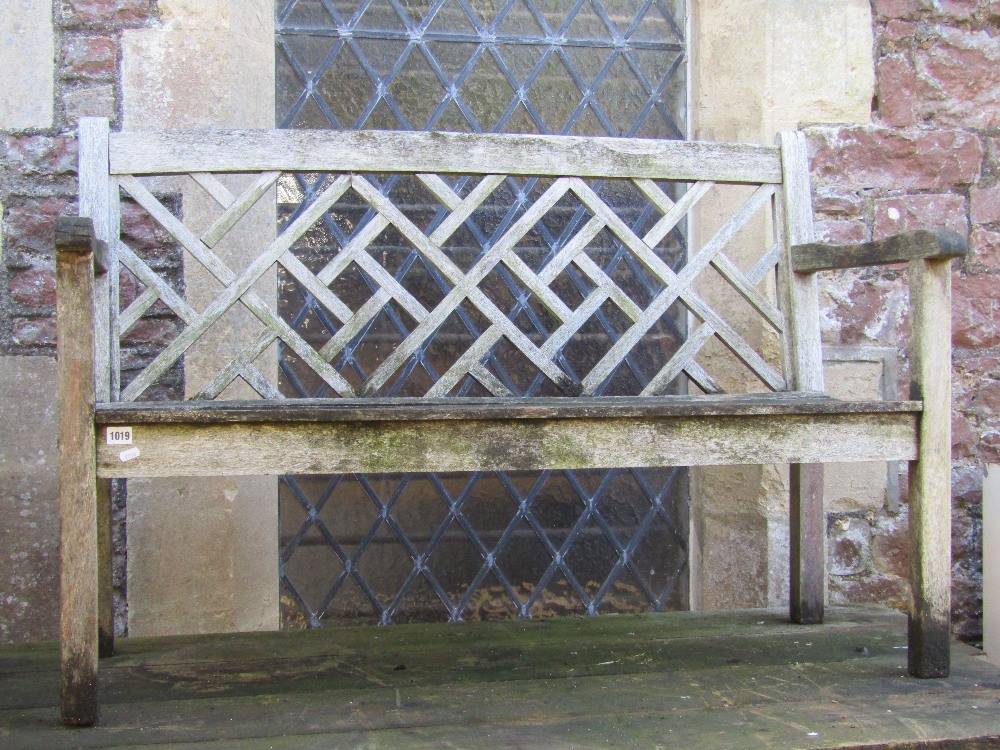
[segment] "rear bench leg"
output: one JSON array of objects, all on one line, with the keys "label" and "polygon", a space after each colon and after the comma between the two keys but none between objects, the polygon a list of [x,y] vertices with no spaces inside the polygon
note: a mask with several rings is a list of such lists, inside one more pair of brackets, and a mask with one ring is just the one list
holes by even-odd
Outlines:
[{"label": "rear bench leg", "polygon": [[791,464],[790,469],[790,615],[792,622],[806,624],[822,623],[824,615],[825,563],[825,517],[823,505],[823,464]]}]

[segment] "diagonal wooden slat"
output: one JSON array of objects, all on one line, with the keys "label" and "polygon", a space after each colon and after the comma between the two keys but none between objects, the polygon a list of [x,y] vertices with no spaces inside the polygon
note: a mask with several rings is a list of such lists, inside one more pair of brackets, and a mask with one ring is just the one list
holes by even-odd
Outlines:
[{"label": "diagonal wooden slat", "polygon": [[213,248],[235,225],[273,186],[281,175],[280,171],[264,172],[254,184],[250,186],[226,208],[225,212],[206,230],[201,239],[207,247]]},{"label": "diagonal wooden slat", "polygon": [[160,298],[155,288],[149,287],[130,304],[128,308],[119,315],[119,322],[121,334],[125,336],[132,327]]},{"label": "diagonal wooden slat", "polygon": [[678,275],[659,258],[646,242],[635,235],[631,230],[582,180],[573,179],[573,190],[587,207],[606,221],[610,230],[629,248],[642,263],[664,283],[665,288],[646,309],[640,318],[612,347],[583,380],[584,394],[593,394],[620,364],[628,353],[678,298],[702,321],[710,324],[726,346],[767,385],[774,390],[783,390],[785,380],[720,316],[691,289],[694,280],[724,246],[774,194],[774,188],[770,185],[761,186],[722,226]]},{"label": "diagonal wooden slat", "polygon": [[212,197],[221,208],[228,209],[236,199],[236,198],[228,188],[220,182],[216,176],[210,173],[204,172],[191,172],[189,175],[208,195]]},{"label": "diagonal wooden slat", "polygon": [[311,227],[348,188],[350,181],[346,176],[339,178],[282,232],[258,258],[238,277],[197,238],[132,176],[120,177],[121,186],[134,198],[226,287],[222,294],[193,322],[186,327],[122,393],[122,400],[133,400],[154,382],[237,301],[241,302],[284,341],[338,392],[344,395],[353,394],[351,385],[313,350],[300,336],[251,290],[252,286],[274,262]]},{"label": "diagonal wooden slat", "polygon": [[464,273],[394,205],[363,178],[355,177],[352,184],[358,193],[387,219],[432,263],[455,285],[438,305],[376,370],[364,387],[364,393],[370,394],[378,390],[426,341],[466,298],[503,331],[506,337],[541,371],[566,392],[573,393],[578,389],[568,376],[538,349],[477,286],[505,255],[565,193],[569,186],[566,180],[556,180],[538,200],[468,272]]},{"label": "diagonal wooden slat", "polygon": [[[724,318],[695,292],[694,281],[711,266],[779,333],[785,324],[782,312],[757,287],[776,264],[781,250],[776,244],[745,273],[722,252],[725,245],[776,193],[773,184],[761,185],[677,273],[653,250],[716,185],[711,180],[694,183],[674,202],[654,179],[637,178],[630,181],[661,215],[642,238],[580,177],[557,178],[465,272],[450,258],[444,244],[507,179],[505,175],[485,174],[463,198],[439,174],[414,174],[448,212],[428,236],[387,196],[363,176],[342,174],[237,276],[211,250],[278,181],[280,172],[261,172],[253,183],[236,197],[210,173],[190,175],[224,210],[199,239],[133,176],[123,174],[119,184],[225,287],[201,314],[194,311],[131,252],[121,256],[140,269],[147,289],[119,318],[126,331],[159,299],[176,311],[187,327],[122,393],[126,401],[136,398],[234,305],[243,304],[266,328],[244,350],[232,358],[202,390],[198,397],[215,398],[237,379],[242,379],[265,399],[279,392],[252,363],[276,340],[284,341],[340,395],[354,395],[352,385],[330,364],[393,302],[416,324],[361,385],[361,395],[375,395],[417,352],[430,343],[443,323],[466,303],[473,305],[489,322],[485,330],[425,395],[446,396],[469,375],[496,396],[507,397],[510,390],[485,365],[499,339],[506,338],[528,361],[567,394],[594,394],[641,339],[679,300],[702,323],[645,387],[643,394],[659,394],[683,371],[701,388],[714,393],[722,390],[694,359],[707,341],[714,335],[770,389],[783,390],[786,381]],[[335,317],[340,326],[318,352],[254,294],[252,286],[275,263],[281,264],[312,299]],[[310,271],[295,255],[292,246],[351,189],[376,212],[317,274]],[[371,248],[388,228],[396,230],[451,287],[430,311],[373,255]],[[557,362],[563,348],[609,299],[632,323],[577,386]],[[592,215],[537,273],[518,254],[518,243],[570,192]],[[520,330],[479,285],[502,263],[521,286],[556,318],[558,325],[540,341]],[[664,288],[643,308],[588,253],[591,243],[607,229]],[[358,310],[351,310],[329,286],[353,265],[371,280],[374,292]],[[571,263],[596,287],[573,309],[551,286]]]},{"label": "diagonal wooden slat", "polygon": [[689,335],[687,339],[674,354],[663,368],[653,377],[639,395],[646,396],[660,395],[681,372],[690,369],[695,357],[715,332],[711,326],[702,323],[695,332]]}]

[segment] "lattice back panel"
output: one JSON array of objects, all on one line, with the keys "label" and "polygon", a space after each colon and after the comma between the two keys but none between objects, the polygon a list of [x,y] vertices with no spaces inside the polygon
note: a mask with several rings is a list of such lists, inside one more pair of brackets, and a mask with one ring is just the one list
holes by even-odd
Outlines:
[{"label": "lattice back panel", "polygon": [[[196,399],[216,399],[237,381],[246,382],[261,398],[280,398],[280,385],[257,364],[277,341],[287,348],[282,377],[298,381],[303,392],[322,397],[566,395],[652,395],[676,392],[683,376],[705,391],[719,392],[718,378],[698,361],[704,346],[714,338],[766,389],[784,389],[782,368],[769,360],[722,312],[741,304],[780,337],[784,319],[773,300],[777,243],[765,243],[755,261],[736,263],[726,252],[749,222],[772,211],[775,186],[759,184],[701,247],[693,247],[685,264],[678,226],[696,205],[721,187],[704,180],[689,187],[646,179],[590,179],[484,175],[287,173],[272,171],[250,178],[243,192],[234,194],[210,173],[194,173],[186,177],[217,204],[214,219],[195,231],[184,223],[182,202],[170,191],[158,195],[148,179],[125,175],[117,179],[126,204],[155,222],[189,263],[200,264],[217,281],[220,291],[199,309],[188,301],[159,244],[147,258],[123,236],[116,245],[125,273],[123,288],[135,290],[113,325],[125,343],[134,327],[170,311],[179,322],[175,332],[161,330],[162,347],[122,376],[121,400],[137,400],[178,369],[186,353],[234,310],[242,311],[242,336],[250,341],[193,394]],[[272,200],[276,190],[282,213],[277,238],[257,237],[255,259],[244,267],[231,267],[214,250],[259,200]],[[258,289],[276,269],[287,294],[300,294],[303,312],[292,321],[282,320]],[[730,301],[717,306],[701,292],[707,275],[724,285]]]}]

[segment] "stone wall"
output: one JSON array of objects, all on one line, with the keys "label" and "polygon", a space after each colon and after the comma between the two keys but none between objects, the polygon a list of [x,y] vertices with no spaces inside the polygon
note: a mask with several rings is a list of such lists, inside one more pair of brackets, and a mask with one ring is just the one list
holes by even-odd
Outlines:
[{"label": "stone wall", "polygon": [[[869,125],[809,127],[819,230],[827,240],[863,239],[921,225],[947,225],[969,235],[974,252],[955,272],[955,344],[954,491],[955,617],[957,634],[975,640],[981,629],[981,479],[983,462],[1000,460],[1000,305],[994,292],[1000,267],[1000,39],[1000,0],[873,0],[876,90]],[[45,423],[52,417],[42,406],[54,399],[51,376],[54,341],[54,286],[51,232],[55,216],[76,211],[74,126],[81,115],[109,115],[121,127],[128,97],[122,75],[122,40],[124,31],[160,28],[162,20],[155,0],[19,0],[7,5],[21,15],[36,12],[43,22],[18,26],[11,11],[0,11],[0,29],[37,34],[33,41],[55,52],[54,66],[44,67],[52,55],[41,54],[38,75],[19,79],[19,86],[40,101],[18,109],[17,100],[0,102],[0,250],[0,366],[15,379],[5,385],[0,446],[20,439],[8,424],[23,424],[28,414]],[[54,638],[57,624],[53,529],[55,501],[50,481],[13,474],[14,452],[5,452],[0,487],[0,587],[5,593],[0,608],[0,640]],[[861,507],[834,506],[829,525],[832,602],[890,598],[902,606],[906,600],[905,511],[895,516],[876,503]],[[906,331],[903,270],[833,274],[824,283],[824,336],[828,344],[898,345]],[[116,569],[119,597],[124,601],[124,560],[119,554]],[[11,402],[29,386],[37,409]],[[736,13],[718,33],[741,34]],[[38,432],[40,460],[47,451],[43,429]],[[817,112],[808,122],[829,122],[829,113]],[[124,550],[124,524],[118,523],[118,549]],[[770,4],[788,12],[799,0]],[[802,7],[815,13],[815,0],[801,0]],[[781,54],[760,64],[781,65]]]},{"label": "stone wall", "polygon": [[[80,116],[110,116],[117,126],[121,119],[120,50],[123,31],[157,23],[156,0],[17,0],[0,11],[0,26],[4,31],[0,54],[4,70],[17,72],[0,105],[0,359],[2,395],[0,406],[0,470],[0,590],[5,591],[0,608],[0,641],[52,639],[58,636],[58,527],[54,472],[54,401],[55,289],[52,235],[55,217],[77,212],[75,127]],[[117,508],[115,572],[119,631],[125,627],[124,508]],[[155,330],[138,331],[133,340],[140,349]]]},{"label": "stone wall", "polygon": [[[949,227],[971,238],[969,259],[953,268],[954,411],[953,420],[953,616],[956,635],[973,642],[981,637],[982,583],[982,480],[984,463],[997,461],[1000,448],[1000,206],[1000,4],[997,0],[873,0],[876,84],[871,125],[863,127],[809,127],[816,211],[820,236],[831,241],[853,241],[882,237],[895,231],[932,226]],[[831,601],[888,600],[905,607],[907,600],[906,505],[900,515],[872,508],[832,513],[828,526]],[[824,341],[831,344],[871,344],[897,346],[907,335],[905,273],[904,269],[831,274],[823,288]],[[907,377],[905,365],[901,370],[902,389]]]}]

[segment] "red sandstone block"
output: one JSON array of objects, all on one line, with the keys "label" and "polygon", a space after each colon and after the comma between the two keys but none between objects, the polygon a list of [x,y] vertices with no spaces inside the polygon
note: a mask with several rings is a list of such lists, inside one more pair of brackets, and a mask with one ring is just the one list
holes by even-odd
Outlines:
[{"label": "red sandstone block", "polygon": [[893,19],[886,24],[880,36],[879,40],[885,50],[896,50],[901,49],[903,45],[913,40],[917,27],[915,23],[909,21],[897,19]]},{"label": "red sandstone block", "polygon": [[54,345],[56,340],[56,330],[54,318],[20,318],[14,320],[12,341],[17,345],[29,347],[34,346],[42,346],[49,347]]},{"label": "red sandstone block", "polygon": [[[970,259],[974,263],[993,268],[1000,268],[1000,232],[995,232],[979,227],[974,227],[970,237]],[[997,291],[1000,292],[1000,284]]]},{"label": "red sandstone block", "polygon": [[23,176],[49,176],[75,174],[77,170],[77,145],[75,137],[68,135],[62,135],[53,137],[35,135],[31,136],[9,136],[3,139],[7,165],[13,171]]},{"label": "red sandstone block", "polygon": [[906,19],[915,20],[919,19],[953,21],[967,21],[973,19],[978,6],[978,0],[875,0],[874,4],[877,20],[886,21],[893,19]]},{"label": "red sandstone block", "polygon": [[983,372],[979,374],[980,379],[969,405],[970,411],[983,416],[991,416],[1000,415],[1000,382],[988,379],[989,373]]},{"label": "red sandstone block", "polygon": [[824,307],[822,317],[825,329],[830,330],[833,335],[828,343],[856,344],[860,342],[888,344],[894,345],[908,338],[908,322],[906,314],[908,294],[904,280],[889,275],[870,277],[862,275],[865,271],[854,271],[831,276],[823,280],[821,289]]},{"label": "red sandstone block", "polygon": [[53,237],[56,218],[62,215],[73,215],[75,211],[72,201],[68,198],[29,198],[10,203],[7,207],[4,236],[5,248],[16,251],[28,251],[50,256],[54,255]]},{"label": "red sandstone block", "polygon": [[853,126],[841,128],[814,128],[809,130],[812,176],[818,185],[835,185],[843,189],[883,188],[893,190],[941,190],[974,182],[979,172],[983,154],[983,146],[975,135],[955,130],[901,131],[871,126]]},{"label": "red sandstone block", "polygon": [[882,573],[902,578],[907,578],[909,571],[909,529],[906,514],[901,514],[897,516],[880,516],[872,535],[872,548],[871,553],[875,567]]},{"label": "red sandstone block", "polygon": [[32,310],[38,310],[44,307],[54,305],[56,300],[56,286],[55,275],[52,270],[37,268],[14,272],[11,277],[8,286],[11,297],[15,302]]},{"label": "red sandstone block", "polygon": [[1000,288],[1000,276],[984,273],[980,273],[963,277],[957,275],[953,279],[952,330],[953,345],[957,348],[979,349],[988,348],[1000,345],[1000,296],[997,292]]},{"label": "red sandstone block", "polygon": [[878,96],[877,115],[882,123],[895,127],[907,127],[916,124],[916,117],[913,100],[918,84],[915,71],[908,55],[904,53],[887,55],[878,60],[876,71]]},{"label": "red sandstone block", "polygon": [[953,411],[951,424],[952,430],[952,459],[956,460],[971,457],[975,455],[973,447],[978,440],[978,435],[973,428],[973,423],[969,416],[960,411]]},{"label": "red sandstone block", "polygon": [[971,191],[971,219],[973,224],[984,224],[1000,222],[1000,184],[989,187],[974,187]]},{"label": "red sandstone block", "polygon": [[834,188],[826,187],[820,187],[815,192],[813,200],[813,208],[816,213],[834,217],[840,217],[857,218],[863,215],[865,199],[855,191],[840,191]]},{"label": "red sandstone block", "polygon": [[937,26],[932,35],[918,46],[912,66],[904,55],[892,55],[882,59],[878,65],[879,87],[879,113],[886,124],[902,127],[924,122],[940,127],[954,127],[988,129],[1000,127],[1000,49],[1000,39],[987,32]]},{"label": "red sandstone block", "polygon": [[104,36],[71,36],[63,40],[62,57],[63,63],[62,74],[66,77],[85,79],[107,80],[113,77],[117,66],[118,46],[115,38]]},{"label": "red sandstone block", "polygon": [[875,220],[873,232],[873,239],[880,239],[895,233],[917,229],[928,229],[945,228],[954,230],[964,235],[968,232],[965,199],[954,194],[919,194],[878,200],[875,204]]},{"label": "red sandstone block", "polygon": [[155,0],[62,0],[62,18],[69,23],[108,23],[131,24],[144,22],[154,17],[156,13]]},{"label": "red sandstone block", "polygon": [[180,331],[180,323],[174,319],[160,318],[142,318],[122,337],[122,344],[133,346],[139,344],[147,345],[159,348],[164,348],[177,337]]},{"label": "red sandstone block", "polygon": [[865,222],[859,219],[831,219],[815,221],[815,229],[817,240],[837,244],[846,244],[864,242],[871,239],[868,228]]}]

